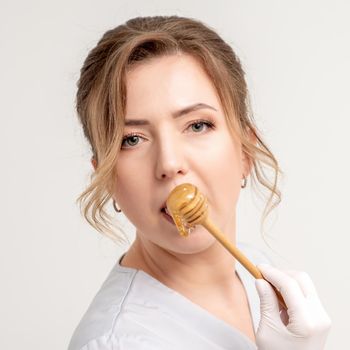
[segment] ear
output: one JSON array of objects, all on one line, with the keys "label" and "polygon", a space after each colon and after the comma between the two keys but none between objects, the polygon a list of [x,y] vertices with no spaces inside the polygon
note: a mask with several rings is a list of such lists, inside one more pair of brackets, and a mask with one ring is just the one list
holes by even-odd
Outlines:
[{"label": "ear", "polygon": [[93,165],[94,169],[95,171],[97,167],[97,162],[95,158],[93,156],[91,159],[92,167]]}]

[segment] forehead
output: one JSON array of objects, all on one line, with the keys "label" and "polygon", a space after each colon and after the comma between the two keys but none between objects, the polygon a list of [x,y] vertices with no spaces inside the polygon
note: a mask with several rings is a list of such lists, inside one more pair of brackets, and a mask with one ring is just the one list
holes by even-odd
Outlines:
[{"label": "forehead", "polygon": [[177,55],[165,56],[154,58],[131,69],[126,76],[126,88],[127,92],[126,107],[126,116],[141,117],[151,118],[153,114],[162,113],[167,113],[199,102],[211,105],[219,110],[220,106],[219,100],[214,85],[198,61],[192,56],[185,54],[179,54]]}]

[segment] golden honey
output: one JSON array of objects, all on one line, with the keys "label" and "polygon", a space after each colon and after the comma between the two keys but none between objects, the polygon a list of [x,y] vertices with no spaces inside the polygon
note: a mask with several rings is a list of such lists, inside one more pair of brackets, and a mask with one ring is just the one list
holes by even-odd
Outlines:
[{"label": "golden honey", "polygon": [[195,225],[193,225],[184,218],[184,215],[194,209],[194,200],[196,197],[198,191],[196,187],[189,183],[184,183],[174,188],[169,195],[166,203],[168,210],[172,217],[179,232],[181,236],[187,237],[193,229]]}]

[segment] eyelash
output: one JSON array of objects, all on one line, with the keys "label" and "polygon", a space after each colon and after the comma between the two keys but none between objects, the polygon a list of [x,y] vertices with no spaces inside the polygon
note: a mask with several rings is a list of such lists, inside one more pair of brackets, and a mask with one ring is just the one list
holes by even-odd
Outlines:
[{"label": "eyelash", "polygon": [[[200,124],[200,123],[205,125],[210,129],[208,130],[213,129],[215,128],[215,124],[213,121],[209,120],[199,119],[200,120],[196,120],[190,123],[186,129],[196,124]],[[142,136],[136,133],[132,133],[125,135],[122,140],[122,143],[121,148],[124,148],[122,147],[124,143],[128,138],[136,136],[142,138]],[[132,148],[136,146],[134,146],[130,146],[126,148]]]}]

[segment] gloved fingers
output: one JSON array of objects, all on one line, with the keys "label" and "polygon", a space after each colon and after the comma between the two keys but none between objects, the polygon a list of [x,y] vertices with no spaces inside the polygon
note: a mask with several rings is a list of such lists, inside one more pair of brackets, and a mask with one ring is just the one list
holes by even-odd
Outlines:
[{"label": "gloved fingers", "polygon": [[306,272],[300,271],[291,270],[287,270],[286,273],[293,277],[297,280],[307,299],[308,311],[311,314],[318,320],[318,326],[317,326],[320,331],[323,331],[330,328],[331,324],[331,321],[322,304],[321,300],[320,300],[315,287],[310,277]]},{"label": "gloved fingers", "polygon": [[284,270],[284,272],[293,278],[297,281],[303,293],[306,298],[311,297],[318,297],[318,295],[315,287],[313,282],[310,277],[307,273],[303,271],[289,270]]},{"label": "gloved fingers", "polygon": [[272,318],[278,324],[282,325],[282,321],[280,317],[280,313],[278,300],[276,295],[272,287],[266,280],[262,279],[256,279],[255,282],[256,287],[260,300],[260,309],[262,318],[267,317],[271,322]]},{"label": "gloved fingers", "polygon": [[267,264],[261,264],[257,266],[263,275],[269,282],[275,286],[277,290],[281,293],[284,300],[289,310],[294,310],[294,311],[302,309],[305,307],[305,296],[298,283],[295,279],[284,272],[274,267]]},{"label": "gloved fingers", "polygon": [[286,326],[289,324],[289,318],[288,311],[284,309],[281,309],[280,312],[280,318],[283,324]]}]

